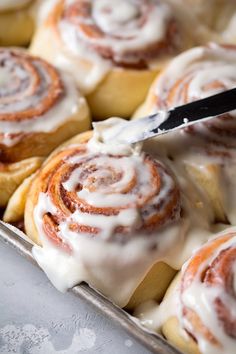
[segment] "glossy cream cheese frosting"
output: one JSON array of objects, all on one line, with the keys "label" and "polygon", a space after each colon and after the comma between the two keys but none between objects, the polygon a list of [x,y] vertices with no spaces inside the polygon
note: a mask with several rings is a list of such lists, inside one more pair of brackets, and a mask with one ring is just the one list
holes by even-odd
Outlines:
[{"label": "glossy cream cheese frosting", "polygon": [[[96,123],[93,136],[87,145],[87,149],[83,154],[70,156],[66,162],[73,171],[63,180],[62,187],[67,195],[75,192],[77,197],[85,206],[98,211],[89,213],[80,208],[74,208],[72,213],[64,217],[58,223],[56,234],[70,251],[66,252],[55,244],[49,239],[45,230],[44,216],[49,215],[58,219],[58,211],[53,200],[53,196],[46,192],[41,191],[34,209],[34,220],[42,245],[33,247],[34,257],[53,283],[59,290],[63,291],[83,281],[98,290],[120,306],[125,306],[141,281],[156,262],[163,260],[172,266],[178,269],[189,254],[189,244],[197,246],[210,235],[208,230],[199,234],[199,221],[203,217],[197,213],[190,217],[185,209],[184,217],[180,216],[180,210],[188,207],[183,197],[179,199],[175,180],[161,162],[154,159],[154,164],[159,171],[160,185],[153,195],[152,176],[148,156],[140,144],[132,145],[115,143],[110,137],[114,135],[120,124],[124,124],[123,120],[114,118],[104,122]],[[156,211],[154,206],[158,206],[158,218],[164,218],[159,226],[150,230],[141,228],[146,215],[156,215]],[[82,163],[83,159],[90,161],[94,159],[94,164],[88,166],[89,176],[84,179],[84,171]],[[78,232],[74,225],[85,225],[97,231],[88,235],[82,229]],[[152,196],[144,207],[139,206],[146,194]],[[172,208],[174,208],[166,219],[163,213]],[[120,234],[120,229],[129,230],[127,234]],[[118,212],[104,213],[104,210],[119,210]],[[82,183],[84,188],[77,189],[78,184]],[[130,187],[131,183],[136,183],[138,187]],[[181,254],[182,245],[187,251]],[[128,185],[131,191],[126,190]],[[208,220],[205,224],[207,230]],[[168,203],[173,199],[172,204]]]}]

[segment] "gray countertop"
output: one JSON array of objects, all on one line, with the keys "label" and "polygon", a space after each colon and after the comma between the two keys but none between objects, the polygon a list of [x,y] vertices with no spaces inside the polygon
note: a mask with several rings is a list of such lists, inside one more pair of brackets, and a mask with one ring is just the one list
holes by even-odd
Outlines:
[{"label": "gray countertop", "polygon": [[83,300],[76,297],[70,293],[63,294],[54,289],[42,271],[18,254],[11,247],[0,242],[0,353],[35,354],[64,354],[87,353],[122,354],[146,354],[151,353],[138,343],[113,321],[109,320],[101,313]]}]

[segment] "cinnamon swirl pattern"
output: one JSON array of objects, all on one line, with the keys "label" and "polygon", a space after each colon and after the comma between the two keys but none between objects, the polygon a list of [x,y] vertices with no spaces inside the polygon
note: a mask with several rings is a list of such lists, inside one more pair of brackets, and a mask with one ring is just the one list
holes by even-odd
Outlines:
[{"label": "cinnamon swirl pattern", "polygon": [[[232,46],[220,46],[216,44],[210,44],[205,47],[194,48],[176,58],[172,62],[157,81],[153,89],[154,93],[153,102],[157,109],[166,109],[193,101],[218,93],[231,88],[235,87],[236,83],[235,63],[236,61],[236,47]],[[228,148],[235,147],[235,140],[236,126],[235,111],[229,114],[223,115],[216,119],[201,123],[185,129],[185,132],[191,133],[207,142],[207,144],[212,143],[223,145]]]},{"label": "cinnamon swirl pattern", "polygon": [[0,75],[1,79],[0,90],[0,158],[1,162],[15,162],[33,156],[45,156],[57,145],[77,132],[87,129],[89,126],[88,109],[84,98],[80,97],[78,92],[71,78],[64,74],[58,71],[52,66],[43,60],[29,55],[20,50],[0,48]]},{"label": "cinnamon swirl pattern", "polygon": [[55,23],[64,43],[66,43],[66,34],[63,30],[76,31],[77,37],[72,38],[78,43],[68,43],[71,47],[71,51],[75,52],[79,45],[84,46],[96,52],[102,58],[111,60],[115,64],[119,66],[126,66],[142,68],[147,66],[150,60],[163,53],[167,53],[173,51],[177,46],[178,26],[168,6],[162,2],[158,1],[113,1],[112,3],[106,0],[92,1],[77,0],[72,2],[62,1],[63,5],[63,10],[60,16],[60,22]]},{"label": "cinnamon swirl pattern", "polygon": [[[113,155],[106,155],[90,152],[85,144],[80,146],[66,149],[54,156],[40,172],[37,180],[40,192],[34,214],[38,230],[53,242],[66,247],[65,237],[71,233],[78,237],[82,236],[99,238],[104,240],[121,239],[123,243],[128,238],[136,236],[145,232],[150,235],[159,227],[164,225],[179,216],[179,193],[172,178],[161,163],[157,162],[147,155],[136,157]],[[42,213],[45,206],[45,199],[51,207]]]},{"label": "cinnamon swirl pattern", "polygon": [[[137,154],[102,153],[95,150],[93,144],[87,143],[90,133],[85,133],[78,136],[66,147],[54,154],[40,170],[31,185],[26,204],[25,217],[25,223],[27,235],[43,247],[35,247],[34,252],[35,258],[57,288],[62,291],[82,281],[86,281],[114,301],[122,306],[126,305],[137,287],[153,264],[160,260],[173,242],[178,238],[178,224],[180,220],[180,196],[178,188],[173,178],[163,165],[145,153]],[[64,270],[62,275],[56,265],[61,260]],[[175,225],[176,229],[167,237],[168,229]],[[122,291],[117,293],[117,284],[122,284]],[[124,273],[124,263],[127,271]],[[132,249],[132,257],[129,256]]]},{"label": "cinnamon swirl pattern", "polygon": [[[182,174],[186,178],[190,178],[208,199],[215,216],[214,220],[235,225],[236,220],[235,215],[236,206],[234,202],[235,185],[236,131],[236,114],[234,110],[211,120],[200,123],[163,137],[159,141],[164,148],[164,154],[171,157],[172,162],[177,170],[177,174]],[[218,93],[231,88],[235,87],[236,81],[235,65],[236,61],[236,46],[211,44],[204,47],[196,47],[176,57],[155,81],[143,106],[137,111],[136,116],[144,116],[158,110],[164,110]]]},{"label": "cinnamon swirl pattern", "polygon": [[236,236],[235,229],[229,229],[221,235],[210,241],[197,251],[184,268],[181,276],[180,295],[180,309],[178,318],[182,327],[191,337],[197,344],[200,352],[204,354],[217,353],[224,353],[229,354],[235,352],[236,336],[236,318],[234,309],[235,307],[235,280],[236,258]]},{"label": "cinnamon swirl pattern", "polygon": [[[31,48],[31,52],[45,58],[61,68],[73,73],[79,86],[88,97],[94,116],[98,118],[103,118],[114,115],[129,117],[145,96],[148,87],[166,58],[188,47],[190,39],[186,37],[180,20],[176,18],[174,9],[161,0],[139,0],[119,1],[97,0],[93,1],[77,0],[70,1],[66,0],[59,0],[51,10],[45,23],[38,28]],[[46,38],[51,38],[50,45],[42,51]],[[135,91],[132,96],[131,88]],[[108,95],[109,100],[105,101]],[[112,104],[108,101],[112,99]],[[123,98],[127,95],[128,99]]]}]

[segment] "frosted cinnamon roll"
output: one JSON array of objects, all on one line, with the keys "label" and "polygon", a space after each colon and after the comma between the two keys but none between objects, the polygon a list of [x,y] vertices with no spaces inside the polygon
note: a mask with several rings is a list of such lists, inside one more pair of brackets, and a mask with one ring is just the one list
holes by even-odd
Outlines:
[{"label": "frosted cinnamon roll", "polygon": [[29,42],[33,33],[34,27],[34,21],[32,16],[30,12],[30,8],[34,1],[32,0],[1,0],[0,3],[0,46],[16,46],[27,45]]},{"label": "frosted cinnamon roll", "polygon": [[235,286],[236,238],[236,231],[234,227],[226,230],[215,238],[211,240],[198,250],[183,267],[181,274],[167,292],[168,302],[164,299],[163,304],[169,308],[172,306],[173,315],[165,321],[162,329],[168,340],[169,340],[182,351],[189,354],[198,353],[204,354],[221,353],[229,354],[234,353],[235,349],[236,339],[235,325],[236,321],[235,310]]},{"label": "frosted cinnamon roll", "polygon": [[[31,48],[31,52],[43,57],[52,62],[58,67],[73,73],[80,88],[86,95],[94,117],[100,119],[113,116],[129,117],[145,97],[147,90],[159,69],[168,58],[189,46],[192,41],[184,30],[182,22],[179,17],[179,12],[162,0],[147,1],[139,0],[119,1],[97,0],[93,1],[77,0],[70,1],[66,0],[60,0],[52,7],[46,20],[41,24],[36,32]],[[46,43],[51,43],[47,47]]]},{"label": "frosted cinnamon roll", "polygon": [[[103,138],[108,136],[115,125],[120,123],[120,119],[111,119],[96,127],[94,132],[82,133],[51,155],[32,181],[26,202],[25,215],[26,234],[39,246],[35,246],[33,252],[37,261],[57,288],[63,291],[84,280],[119,305],[131,308],[145,299],[152,297],[160,299],[175,273],[174,268],[178,269],[183,261],[176,260],[179,253],[176,247],[182,247],[192,225],[187,217],[180,215],[182,204],[179,189],[173,176],[163,163],[146,153],[140,151],[140,146],[133,146],[114,143],[114,139],[104,143]],[[166,260],[168,254],[176,252],[175,262],[172,255]],[[150,279],[154,279],[154,285],[150,283]]]},{"label": "frosted cinnamon roll", "polygon": [[[232,197],[235,192],[235,174],[234,163],[235,159],[236,117],[234,111],[229,113],[185,129],[180,132],[172,134],[159,141],[166,147],[165,153],[184,167],[197,183],[210,198],[218,221],[229,221],[234,224],[236,220],[235,206]],[[236,81],[235,67],[236,61],[236,46],[218,45],[213,43],[203,47],[197,47],[182,54],[173,60],[154,83],[144,104],[136,113],[136,117],[144,115],[157,110],[164,110],[218,93],[231,88],[235,87]]]},{"label": "frosted cinnamon roll", "polygon": [[[90,125],[88,108],[84,98],[80,96],[76,87],[73,81],[68,75],[58,71],[44,60],[31,56],[20,50],[12,49],[0,48],[0,149],[1,175],[3,179],[3,184],[6,192],[9,197],[18,184],[22,182],[22,178],[10,177],[9,173],[17,169],[18,176],[25,176],[25,160],[37,156],[46,156],[58,145],[76,133],[88,129]],[[5,204],[7,200],[1,201],[2,193],[0,199],[0,205]]]}]

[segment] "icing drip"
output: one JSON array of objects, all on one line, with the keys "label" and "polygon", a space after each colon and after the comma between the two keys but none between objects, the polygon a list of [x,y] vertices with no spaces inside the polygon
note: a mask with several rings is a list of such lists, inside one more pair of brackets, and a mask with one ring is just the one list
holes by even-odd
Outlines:
[{"label": "icing drip", "polygon": [[180,292],[180,308],[178,317],[182,327],[189,333],[190,333],[198,344],[200,351],[204,354],[222,353],[223,352],[229,354],[234,352],[236,335],[235,328],[236,319],[235,302],[235,290],[233,284],[235,265],[236,245],[235,228],[231,228],[224,232],[219,236],[210,241],[195,253],[188,263],[183,268]]},{"label": "icing drip", "polygon": [[[104,154],[104,140],[101,149],[100,141],[95,149],[96,142],[103,140],[102,136],[106,136],[109,142],[109,134],[104,134],[105,127],[110,126],[116,128],[113,120],[95,125],[95,140],[91,139],[87,144],[69,146],[58,152],[38,175],[42,188],[37,190],[38,195],[33,215],[35,224],[41,240],[43,247],[35,247],[34,254],[38,262],[46,272],[57,288],[64,291],[69,287],[82,281],[86,281],[123,307],[128,301],[135,289],[150,267],[155,262],[164,258],[169,251],[172,244],[179,240],[184,229],[183,222],[180,217],[180,205],[179,192],[174,180],[163,164],[138,149],[129,151],[125,150],[119,154],[115,154],[111,144],[111,153],[108,152],[110,144],[106,143],[106,150]],[[122,284],[122,292],[117,292],[117,283]],[[61,268],[57,269],[56,262],[62,262]]]},{"label": "icing drip", "polygon": [[181,325],[171,330],[179,331],[184,340],[189,341],[189,334],[193,340],[197,343],[199,350],[202,354],[214,354],[225,353],[230,354],[234,352],[236,335],[235,330],[235,320],[236,316],[235,305],[235,275],[236,263],[235,259],[236,247],[236,227],[231,227],[218,234],[193,253],[192,257],[183,265],[181,273],[174,280],[160,305],[153,301],[146,302],[138,306],[135,311],[135,314],[140,320],[143,325],[155,331],[161,331],[162,326],[171,318],[176,317]]},{"label": "icing drip", "polygon": [[66,74],[61,74],[50,65],[40,59],[29,56],[22,51],[16,50],[0,49],[0,61],[1,65],[0,70],[0,143],[8,146],[12,146],[21,140],[25,134],[37,132],[49,132],[56,129],[70,118],[78,108],[80,102],[78,98],[78,92],[72,80]]},{"label": "icing drip", "polygon": [[[175,47],[175,37],[177,30],[175,21],[168,5],[158,0],[152,1],[145,1],[135,0],[123,1],[115,0],[111,2],[107,0],[97,0],[93,2],[81,0],[63,2],[64,10],[61,20],[59,24],[60,33],[64,41],[74,54],[78,55],[82,54],[80,47],[84,46],[88,49],[97,52],[99,56],[107,60],[111,60],[118,64],[137,65],[141,65],[151,57],[155,57],[158,53],[163,52],[167,53]],[[169,35],[170,26],[173,36],[167,45],[166,39]],[[67,32],[71,34],[71,41],[69,42],[66,35]]]},{"label": "icing drip", "polygon": [[[216,220],[230,223],[235,226],[235,205],[234,200],[235,186],[236,136],[236,121],[235,111],[190,126],[159,138],[157,143],[165,156],[170,157],[174,169],[185,178],[191,178],[197,186],[209,200],[214,210]],[[187,103],[234,87],[236,83],[235,67],[236,57],[236,51],[234,46],[225,46],[212,43],[207,46],[194,48],[181,54],[172,61],[154,83],[144,109],[144,114],[152,113],[159,110],[167,110],[172,107]],[[220,211],[216,209],[216,204],[220,205]],[[215,182],[215,187],[207,187],[208,183],[212,186]],[[209,182],[212,177],[212,183]]]},{"label": "icing drip", "polygon": [[[64,148],[52,157],[42,169],[32,185],[30,193],[36,202],[32,215],[35,225],[43,247],[34,247],[35,258],[57,288],[62,291],[84,280],[121,306],[125,306],[139,284],[153,265],[162,260],[178,270],[192,251],[209,237],[208,222],[190,204],[184,194],[180,196],[179,190],[169,170],[152,153],[148,154],[141,149],[141,145],[130,146],[126,144],[115,146],[113,138],[125,122],[117,117],[97,124],[92,137],[87,143],[70,145]],[[122,291],[117,291],[117,285],[122,286]],[[179,215],[181,208],[184,216]],[[193,211],[189,217],[189,210]]]},{"label": "icing drip", "polygon": [[[53,0],[49,0],[51,4],[40,7],[39,20],[43,19],[44,29],[38,33],[42,41],[52,39],[52,46],[48,54],[49,60],[53,60],[53,64],[62,69],[73,74],[79,86],[85,95],[91,93],[113,69],[118,71],[122,68],[139,70],[148,69],[157,69],[165,62],[168,57],[188,46],[190,39],[183,30],[179,11],[177,16],[174,7],[162,0],[130,0],[126,1],[90,0],[59,0],[54,5]],[[33,52],[39,53],[36,40],[32,47]]]}]

